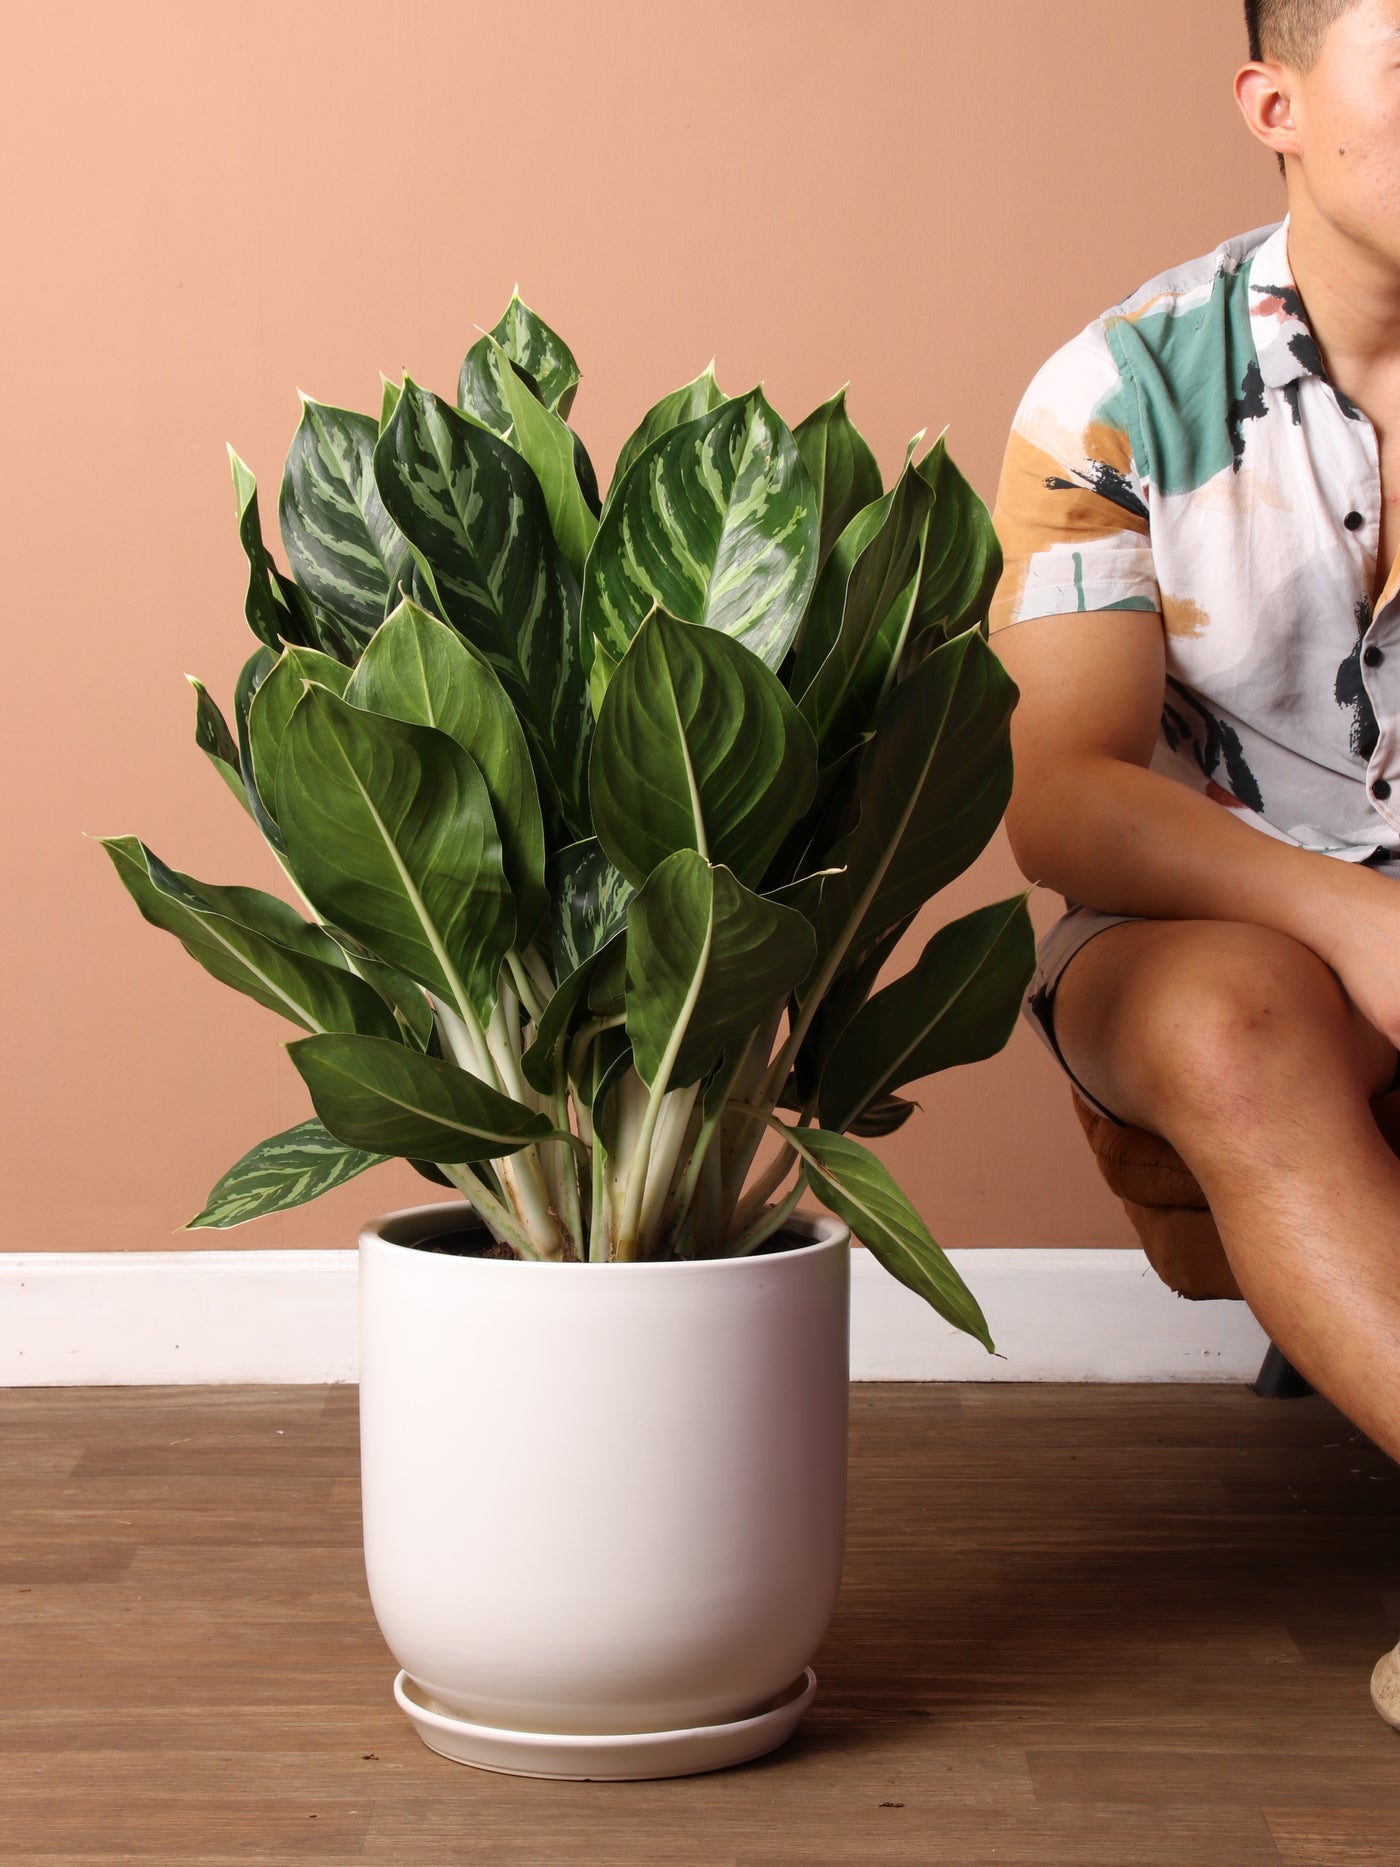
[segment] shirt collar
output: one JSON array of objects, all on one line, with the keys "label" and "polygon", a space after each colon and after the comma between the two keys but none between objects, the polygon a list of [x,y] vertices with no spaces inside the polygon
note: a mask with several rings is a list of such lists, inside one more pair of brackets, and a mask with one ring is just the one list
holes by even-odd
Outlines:
[{"label": "shirt collar", "polygon": [[1251,328],[1263,381],[1266,386],[1280,390],[1306,374],[1326,379],[1320,351],[1309,327],[1287,256],[1288,217],[1284,219],[1254,252],[1250,269],[1249,300]]}]

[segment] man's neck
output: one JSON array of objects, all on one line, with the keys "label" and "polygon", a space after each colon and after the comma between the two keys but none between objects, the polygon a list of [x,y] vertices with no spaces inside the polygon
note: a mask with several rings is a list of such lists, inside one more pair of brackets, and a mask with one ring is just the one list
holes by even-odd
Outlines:
[{"label": "man's neck", "polygon": [[1345,236],[1319,214],[1303,188],[1290,189],[1289,264],[1331,382],[1375,419],[1371,403],[1393,401],[1400,390],[1400,270],[1378,253]]}]

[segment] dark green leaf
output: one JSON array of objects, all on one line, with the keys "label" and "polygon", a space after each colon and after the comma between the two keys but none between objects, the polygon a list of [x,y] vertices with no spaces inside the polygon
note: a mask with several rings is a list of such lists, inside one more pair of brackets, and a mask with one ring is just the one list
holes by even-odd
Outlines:
[{"label": "dark green leaf", "polygon": [[916,469],[935,494],[935,503],[910,636],[934,632],[937,640],[952,638],[974,622],[985,632],[988,606],[1002,570],[1002,555],[986,506],[951,461],[941,436]]},{"label": "dark green leaf", "polygon": [[545,844],[539,797],[528,748],[513,706],[499,678],[484,657],[453,630],[408,600],[388,617],[366,649],[343,695],[350,704],[399,721],[439,728],[467,752],[479,768],[490,796],[517,915],[516,943],[524,948],[534,937],[550,907],[544,880]]},{"label": "dark green leaf", "polygon": [[247,711],[247,735],[251,756],[253,780],[264,810],[275,819],[276,777],[284,732],[308,682],[315,682],[342,696],[350,677],[350,670],[339,661],[314,649],[288,647],[258,686]]},{"label": "dark green leaf", "polygon": [[873,452],[846,413],[844,387],[794,428],[794,439],[818,495],[820,516],[820,557],[824,562],[841,532],[860,509],[879,499],[882,492],[881,474]]},{"label": "dark green leaf", "polygon": [[187,676],[196,694],[196,744],[209,758],[213,766],[245,809],[250,809],[241,771],[240,757],[237,742],[219,708],[197,677]]},{"label": "dark green leaf", "polygon": [[912,469],[905,469],[891,493],[878,502],[875,510],[884,514],[868,538],[869,520],[865,513],[842,533],[823,569],[804,626],[792,679],[792,689],[826,757],[840,754],[874,726],[874,717],[851,705],[853,694],[878,700],[881,688],[859,680],[882,628],[894,617],[900,643],[912,613],[921,559],[933,505],[931,491]]},{"label": "dark green leaf", "polygon": [[435,1024],[432,1006],[423,989],[414,981],[376,957],[364,943],[340,928],[327,928],[327,932],[334,942],[353,963],[353,968],[368,981],[397,1015],[400,1026],[420,1050],[426,1051],[435,1040]]},{"label": "dark green leaf", "polygon": [[831,1049],[820,1083],[819,1118],[824,1128],[846,1130],[871,1105],[903,1085],[942,1070],[992,1056],[1002,1049],[1016,1023],[1023,995],[1035,968],[1036,944],[1024,894],[961,917],[938,931],[928,942],[914,968],[873,995],[855,1015]]},{"label": "dark green leaf", "polygon": [[305,923],[287,904],[253,889],[215,887],[168,868],[134,836],[102,839],[121,879],[147,921],[175,935],[188,953],[216,978],[308,1030],[396,1035],[392,1017],[372,988],[345,969],[342,955],[321,931]]},{"label": "dark green leaf", "polygon": [[650,616],[628,648],[603,700],[590,767],[590,797],[598,839],[622,873],[639,886],[662,859],[680,849],[697,850],[714,863],[729,866],[747,886],[759,882],[772,856],[811,798],[817,777],[812,735],[777,678],[749,650],[724,635],[678,621],[659,609]]},{"label": "dark green leaf", "polygon": [[851,1134],[864,1138],[883,1138],[899,1130],[915,1111],[918,1104],[892,1093],[869,1105],[847,1125]]},{"label": "dark green leaf", "polygon": [[709,1071],[727,1042],[749,1035],[809,969],[816,949],[811,927],[804,917],[744,888],[726,867],[713,867],[692,851],[680,850],[659,864],[630,905],[627,935],[627,1026],[640,1076],[653,1084],[679,1034],[666,1085],[671,1090],[697,1081]]},{"label": "dark green leaf", "polygon": [[302,1039],[287,1045],[288,1052],[311,1092],[316,1111],[330,1133],[348,1145],[387,1155],[450,1163],[466,1163],[503,1157],[554,1133],[549,1121],[455,1066],[396,1044],[370,1038],[333,1036]]},{"label": "dark green leaf", "polygon": [[978,633],[971,629],[940,648],[895,687],[871,742],[860,753],[858,768],[859,821],[826,852],[823,864],[843,871],[825,879],[814,917],[823,954],[842,940],[855,952],[921,905],[967,867],[993,835],[1009,798],[1011,781],[1009,721],[1018,691]]},{"label": "dark green leaf", "polygon": [[228,452],[237,501],[239,535],[249,567],[249,580],[245,597],[245,618],[256,636],[275,654],[280,652],[284,639],[301,640],[301,634],[291,617],[276,567],[264,544],[258,507],[255,476],[230,446]]},{"label": "dark green leaf", "polygon": [[514,913],[488,790],[475,761],[444,732],[362,711],[315,685],[307,687],[284,733],[278,772],[277,813],[290,865],[307,897],[328,921],[361,939],[380,958],[485,1024],[497,1000],[499,971],[514,934]]},{"label": "dark green leaf", "polygon": [[497,357],[502,394],[513,424],[506,437],[529,465],[541,487],[554,539],[576,581],[582,582],[585,562],[598,528],[598,521],[588,505],[578,478],[574,434],[560,418],[549,411],[523,381],[502,350]]},{"label": "dark green leaf", "polygon": [[235,687],[235,711],[238,735],[239,762],[249,809],[261,833],[274,850],[280,852],[282,845],[280,830],[259,794],[254,779],[249,723],[252,703],[259,689],[277,664],[277,654],[263,645],[244,663]]},{"label": "dark green leaf", "polygon": [[587,988],[597,960],[595,955],[582,964],[559,984],[543,1011],[531,1043],[522,1054],[521,1066],[526,1082],[542,1094],[547,1095],[554,1091],[556,1061],[560,1046],[568,1042],[575,1028],[588,1015]]},{"label": "dark green leaf", "polygon": [[898,1280],[926,1300],[945,1319],[992,1350],[992,1341],[979,1305],[928,1230],[916,1210],[878,1158],[848,1136],[817,1130],[784,1130],[802,1158],[807,1181],[817,1198],[850,1226],[852,1232]]}]

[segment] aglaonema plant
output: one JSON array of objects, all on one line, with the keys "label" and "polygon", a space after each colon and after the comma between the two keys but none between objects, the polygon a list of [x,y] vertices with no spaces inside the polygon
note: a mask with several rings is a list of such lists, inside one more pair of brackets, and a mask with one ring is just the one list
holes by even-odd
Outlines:
[{"label": "aglaonema plant", "polygon": [[[304,400],[278,501],[289,576],[264,545],[253,474],[230,452],[248,569],[245,616],[260,644],[237,679],[231,724],[198,681],[196,740],[260,830],[297,899],[194,880],[129,836],[103,842],[139,909],[211,972],[306,1032],[287,1046],[316,1115],[250,1150],[220,1181],[192,1225],[226,1227],[302,1203],[393,1156],[465,1195],[498,1243],[529,1260],[639,1261],[748,1254],[770,1244],[808,1188],[901,1280],[990,1347],[982,1312],[885,1166],[860,1140],[898,1129],[915,1105],[898,1090],[930,1073],[991,1055],[1007,1041],[1035,955],[1023,894],[944,925],[904,975],[879,981],[911,919],[985,847],[1009,798],[1012,685],[986,646],[984,617],[1000,560],[986,510],[938,442],[920,456],[918,436],[889,490],[838,393],[790,431],[759,389],[726,397],[711,368],[652,407],[624,445],[605,500],[569,415],[580,374],[569,349],[516,295],[499,323],[467,352],[454,405],[410,380],[384,384],[379,418]],[[781,1146],[755,1175],[766,1133]]]}]

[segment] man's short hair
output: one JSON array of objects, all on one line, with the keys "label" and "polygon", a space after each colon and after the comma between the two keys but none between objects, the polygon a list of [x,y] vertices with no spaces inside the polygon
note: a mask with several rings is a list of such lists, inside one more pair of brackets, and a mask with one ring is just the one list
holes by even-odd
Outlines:
[{"label": "man's short hair", "polygon": [[1275,60],[1297,71],[1308,72],[1315,61],[1328,31],[1336,19],[1356,5],[1359,0],[1244,0],[1251,58]]}]

